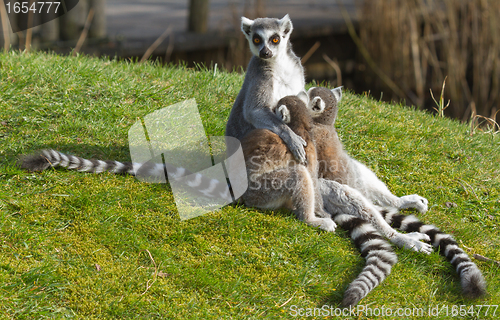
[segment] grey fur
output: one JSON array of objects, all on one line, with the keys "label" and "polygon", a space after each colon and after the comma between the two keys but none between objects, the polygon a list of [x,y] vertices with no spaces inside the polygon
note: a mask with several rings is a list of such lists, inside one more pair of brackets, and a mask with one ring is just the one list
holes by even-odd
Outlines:
[{"label": "grey fur", "polygon": [[[313,181],[313,188],[306,192],[281,191],[290,200],[295,201],[298,218],[332,232],[336,224],[325,217],[325,210],[337,224],[349,231],[354,242],[368,262],[346,291],[342,305],[347,306],[356,304],[388,275],[397,258],[380,233],[397,245],[419,251],[428,248],[419,241],[431,239],[434,246],[444,250],[444,255],[456,259],[452,262],[460,275],[464,294],[476,297],[486,292],[486,286],[480,271],[464,252],[456,246],[451,237],[445,236],[436,228],[423,225],[417,228],[415,222],[401,223],[399,229],[413,232],[405,235],[396,232],[388,223],[397,228],[397,220],[406,220],[390,210],[381,211],[373,203],[392,208],[415,208],[424,213],[427,209],[427,200],[416,195],[397,197],[391,194],[370,170],[345,154],[333,126],[337,113],[337,104],[341,97],[341,90],[331,92],[336,101],[331,114],[324,113],[325,126],[329,120],[334,139],[324,141],[336,147],[340,154],[346,157],[346,176],[338,176],[333,179],[316,179],[313,161],[307,162],[304,146],[315,148],[314,143],[310,146],[284,123],[287,114],[286,109],[278,110],[279,118],[273,110],[282,96],[299,94],[305,84],[303,70],[299,59],[293,52],[289,39],[293,26],[287,14],[282,20],[265,18],[252,21],[242,17],[242,30],[249,42],[254,55],[250,61],[243,86],[234,104],[226,128],[226,135],[241,139],[254,129],[264,129],[279,137],[280,148],[303,164],[295,165],[295,170],[274,168],[270,175],[263,174],[258,177],[262,180],[276,178],[288,179],[294,183],[290,190],[304,188],[304,177]],[[20,164],[25,169],[37,171],[59,166],[86,172],[99,172],[107,170],[116,173],[134,174],[133,164],[112,161],[88,160],[51,150],[45,150],[34,155],[24,157]],[[285,45],[277,47],[267,46],[270,37],[263,39],[265,46],[258,48],[252,43],[252,34],[265,34],[269,31],[277,33]],[[272,202],[279,194],[257,193],[245,195],[249,204],[256,203],[262,207],[277,207]],[[159,169],[152,162],[153,169],[144,163],[140,170]],[[227,189],[226,182],[218,183],[223,189]],[[375,181],[375,185],[366,184],[366,180]],[[293,117],[289,114],[288,122],[293,122]],[[279,205],[287,205],[288,200]],[[333,181],[340,178],[341,183]],[[314,155],[316,151],[308,153]]]},{"label": "grey fur", "polygon": [[377,286],[390,274],[392,266],[397,262],[397,256],[393,251],[391,246],[385,239],[373,226],[370,222],[352,215],[343,213],[338,213],[333,216],[334,221],[342,228],[348,231],[354,243],[361,253],[361,256],[365,258],[366,264],[363,269],[358,275],[350,284],[346,290],[341,304],[343,307],[354,306],[371,291]]},{"label": "grey fur", "polygon": [[[312,131],[315,139],[318,161],[318,177],[334,180],[334,181],[323,180],[320,186],[321,194],[325,195],[326,211],[332,215],[332,219],[342,228],[349,231],[352,240],[366,261],[365,267],[351,283],[344,294],[342,306],[346,307],[355,305],[386,278],[390,274],[392,266],[397,262],[397,257],[389,243],[374,227],[370,218],[359,213],[371,209],[364,206],[367,202],[362,200],[356,191],[347,194],[347,187],[335,181],[344,181],[351,174],[350,160],[343,148],[335,130],[334,125],[338,111],[338,104],[342,96],[341,87],[331,90],[324,88],[311,88],[308,92],[308,108],[314,120]],[[335,170],[330,170],[332,165],[335,165]],[[333,199],[337,203],[332,205]],[[336,164],[330,162],[335,160]]]},{"label": "grey fur", "polygon": [[[397,246],[427,253],[432,252],[432,246],[419,240],[430,240],[427,235],[418,233],[408,234],[402,234],[393,229],[381,216],[378,208],[374,207],[374,202],[391,197],[399,199],[388,190],[384,183],[379,180],[372,171],[362,164],[348,156],[344,150],[335,129],[334,124],[338,109],[338,105],[341,94],[340,87],[332,90],[324,88],[310,88],[309,93],[309,103],[308,108],[313,117],[315,125],[312,130],[315,138],[319,164],[318,177],[338,182],[338,184],[328,184],[332,190],[325,190],[323,197],[327,196],[328,200],[324,203],[330,203],[331,209],[327,211],[331,214],[348,213],[371,222],[384,235]],[[382,207],[401,209],[383,202]],[[350,207],[355,210],[343,211]]]},{"label": "grey fur", "polygon": [[131,162],[121,162],[106,160],[90,160],[79,157],[78,156],[70,155],[51,149],[44,149],[29,155],[22,156],[17,164],[22,168],[31,171],[41,171],[56,167],[63,167],[72,170],[77,170],[81,172],[87,172],[98,173],[106,171],[118,174],[127,174],[134,175],[133,166]]},{"label": "grey fur", "polygon": [[[253,129],[267,129],[278,135],[289,148],[296,159],[303,164],[305,160],[305,141],[296,134],[274,114],[273,110],[278,100],[287,95],[296,95],[303,89],[305,84],[303,68],[298,57],[293,53],[289,37],[293,27],[288,15],[281,19],[261,18],[253,20],[242,18],[242,30],[249,42],[251,50],[254,54],[249,63],[243,85],[235,101],[226,126],[226,135],[241,139]],[[263,39],[259,47],[253,43],[253,36],[265,31],[270,34],[278,34],[281,40],[280,45],[274,48],[275,52],[267,59],[261,58],[258,53],[269,46],[269,39]]]},{"label": "grey fur", "polygon": [[[289,128],[272,113],[273,109],[280,98],[277,86],[286,90],[288,85],[294,81],[300,80],[294,90],[288,90],[285,95],[295,95],[302,91],[305,82],[300,61],[292,51],[288,39],[288,33],[283,37],[287,40],[286,55],[281,55],[281,59],[263,59],[263,51],[267,50],[265,45],[257,47],[252,41],[255,34],[262,35],[263,30],[272,30],[282,32],[280,26],[288,24],[286,15],[282,20],[272,19],[257,19],[253,21],[242,17],[242,31],[249,42],[251,51],[254,55],[250,61],[242,88],[233,106],[226,128],[226,135],[241,139],[254,129],[267,129],[280,137],[289,148],[296,159],[303,163],[306,157],[303,147],[304,143],[295,137]],[[332,181],[320,179],[319,186],[326,211],[331,214],[333,218],[345,216],[358,217],[364,221],[365,228],[373,228],[367,222],[371,223],[398,245],[428,250],[428,245],[421,243],[419,239],[428,239],[426,235],[415,234],[411,235],[403,235],[396,232],[385,222],[374,206],[357,191]],[[256,203],[266,203],[272,199],[266,192],[256,193],[254,199]],[[363,295],[356,293],[354,298],[347,298],[345,304],[355,304],[374,287],[364,291]],[[333,91],[333,97],[338,100],[341,96],[341,90]],[[351,296],[359,290],[354,288],[345,293]],[[288,76],[283,77],[283,70],[292,69]],[[266,178],[282,178],[275,174]],[[336,116],[336,112],[330,118],[333,122]],[[390,272],[390,268],[386,268],[385,276]],[[365,275],[363,272],[359,275],[362,279]],[[294,28],[289,22],[290,31]],[[394,263],[396,259],[388,259]],[[254,141],[254,146],[260,142]],[[273,57],[280,56],[273,53]],[[268,39],[263,39],[265,44]],[[284,116],[284,112],[279,113]],[[367,264],[367,268],[372,268]]]}]

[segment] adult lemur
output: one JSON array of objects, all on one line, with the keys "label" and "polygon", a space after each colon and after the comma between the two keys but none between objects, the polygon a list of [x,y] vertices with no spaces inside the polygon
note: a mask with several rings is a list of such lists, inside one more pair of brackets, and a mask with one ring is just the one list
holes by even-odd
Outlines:
[{"label": "adult lemur", "polygon": [[281,19],[262,18],[251,21],[243,16],[241,28],[250,45],[253,56],[249,63],[243,85],[237,97],[230,114],[226,127],[226,136],[231,136],[240,140],[250,131],[254,129],[267,129],[278,135],[285,143],[299,162],[305,162],[305,141],[296,134],[272,112],[280,98],[291,95],[296,95],[304,89],[305,83],[303,67],[299,58],[293,53],[289,39],[294,26],[287,15]]},{"label": "adult lemur", "polygon": [[[368,263],[356,279],[349,286],[344,295],[343,305],[354,305],[386,277],[390,271],[392,264],[396,262],[396,257],[377,232],[365,221],[374,219],[365,213],[372,212],[379,220],[383,218],[394,227],[406,232],[420,232],[427,235],[434,247],[439,248],[439,252],[447,258],[455,268],[461,279],[462,290],[466,296],[477,297],[486,292],[486,286],[481,272],[468,256],[458,245],[451,235],[445,234],[433,225],[426,225],[412,215],[408,216],[399,214],[397,210],[381,210],[382,216],[375,207],[366,201],[362,204],[363,210],[356,209],[354,213],[348,214],[348,204],[338,200],[344,196],[349,197],[358,193],[357,199],[349,200],[351,206],[363,197],[386,208],[414,208],[423,213],[427,208],[427,201],[416,194],[399,198],[393,195],[384,184],[365,166],[347,155],[338,137],[334,125],[341,96],[341,87],[331,90],[324,88],[312,88],[308,91],[309,99],[308,108],[315,122],[311,131],[315,139],[318,164],[318,176],[329,180],[320,179],[325,205],[336,223],[350,232],[352,238]],[[378,221],[377,224],[390,231],[389,226]]]},{"label": "adult lemur", "polygon": [[[364,270],[349,287],[345,294],[343,305],[354,305],[385,278],[397,258],[384,243],[373,226],[398,246],[430,253],[431,247],[419,240],[432,240],[434,246],[449,245],[444,253],[455,265],[461,277],[463,290],[466,295],[477,296],[485,293],[485,284],[481,274],[475,265],[456,245],[449,235],[445,235],[432,226],[425,226],[412,216],[404,219],[398,214],[395,226],[405,230],[415,230],[409,234],[400,234],[388,224],[395,213],[385,210],[381,212],[372,202],[395,209],[414,208],[422,212],[427,211],[427,200],[416,195],[405,196],[400,198],[393,195],[381,181],[367,167],[345,155],[348,160],[343,168],[336,172],[339,176],[324,176],[331,179],[318,179],[318,185],[323,198],[325,208],[339,224],[351,231],[351,236],[368,260]],[[302,90],[305,83],[303,69],[297,56],[293,53],[289,39],[293,27],[288,15],[279,20],[266,18],[252,20],[242,18],[242,30],[248,40],[253,56],[250,61],[242,88],[233,106],[226,128],[226,135],[240,139],[253,129],[267,129],[280,136],[298,161],[305,162],[304,142],[271,112],[282,96],[297,94]],[[323,119],[334,121],[337,110],[333,110],[333,117],[325,113]],[[331,143],[329,150],[336,149],[342,145]],[[338,178],[346,180],[349,185],[337,183]],[[318,149],[328,146],[328,139],[324,139],[324,146],[318,145]],[[315,92],[310,90],[312,97],[311,102],[314,107]],[[316,103],[328,102],[317,98]],[[402,220],[408,222],[404,225],[398,224]],[[337,134],[332,130],[331,135]]]}]

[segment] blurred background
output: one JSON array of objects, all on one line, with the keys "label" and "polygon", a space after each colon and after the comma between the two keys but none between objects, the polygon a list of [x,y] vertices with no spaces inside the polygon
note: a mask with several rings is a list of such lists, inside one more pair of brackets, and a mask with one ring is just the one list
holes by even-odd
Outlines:
[{"label": "blurred background", "polygon": [[[481,121],[494,129],[500,104],[500,1],[496,0],[80,0],[74,9],[62,16],[40,25],[47,18],[40,15],[28,18],[7,10],[5,4],[12,1],[0,0],[1,25],[0,42],[5,50],[49,50],[63,55],[76,51],[91,55],[115,57],[141,62],[146,59],[157,60],[163,64],[184,62],[189,66],[215,67],[237,72],[243,72],[250,58],[247,42],[240,30],[240,17],[282,17],[288,13],[294,25],[292,40],[295,52],[302,58],[308,81],[327,82],[332,86],[342,85],[359,93],[368,93],[376,99],[397,101],[464,121]],[[29,30],[13,32],[11,22],[37,25]]]}]

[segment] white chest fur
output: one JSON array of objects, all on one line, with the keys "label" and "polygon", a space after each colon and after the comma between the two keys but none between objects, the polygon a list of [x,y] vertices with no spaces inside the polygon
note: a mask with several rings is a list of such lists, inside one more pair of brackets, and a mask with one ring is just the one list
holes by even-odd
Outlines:
[{"label": "white chest fur", "polygon": [[289,95],[296,95],[302,90],[304,90],[305,83],[303,71],[288,55],[284,55],[286,56],[277,60],[273,68],[273,94],[272,105],[274,105],[282,98]]}]

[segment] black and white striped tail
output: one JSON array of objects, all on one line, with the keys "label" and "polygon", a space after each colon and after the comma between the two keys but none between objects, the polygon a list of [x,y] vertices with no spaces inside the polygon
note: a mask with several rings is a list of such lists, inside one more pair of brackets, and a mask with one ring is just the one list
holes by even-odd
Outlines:
[{"label": "black and white striped tail", "polygon": [[486,283],[481,272],[477,266],[459,246],[452,236],[441,231],[435,226],[425,224],[413,215],[404,215],[397,213],[393,213],[383,212],[385,220],[394,228],[409,232],[419,232],[427,234],[430,238],[433,246],[439,249],[439,253],[447,258],[455,268],[460,277],[461,281],[462,293],[469,298],[476,298],[486,294]]},{"label": "black and white striped tail", "polygon": [[348,231],[352,240],[366,261],[366,265],[355,280],[350,283],[344,294],[342,305],[344,307],[354,306],[386,278],[390,274],[392,266],[397,262],[397,257],[388,241],[373,227],[371,223],[357,217],[346,214],[338,214],[332,218],[340,227]]},{"label": "black and white striped tail", "polygon": [[71,155],[67,155],[58,151],[49,149],[46,149],[30,155],[22,156],[19,164],[21,168],[31,171],[41,171],[58,166],[73,170],[77,170],[81,172],[101,173],[102,172],[107,171],[118,174],[126,174],[135,175],[133,168],[133,164],[129,162],[122,162],[107,160],[90,160]]},{"label": "black and white striped tail", "polygon": [[50,149],[45,149],[31,155],[22,156],[19,162],[19,166],[24,169],[31,171],[42,171],[50,168],[61,167],[82,172],[101,173],[106,171],[117,174],[123,174],[143,176],[158,177],[162,176],[166,170],[169,179],[173,179],[177,181],[181,181],[201,195],[213,198],[221,198],[230,202],[233,201],[226,181],[222,182],[218,180],[208,178],[199,173],[195,174],[182,167],[178,167],[168,164],[150,162],[142,163],[121,162],[110,160],[89,160],[77,156],[69,155]]}]

